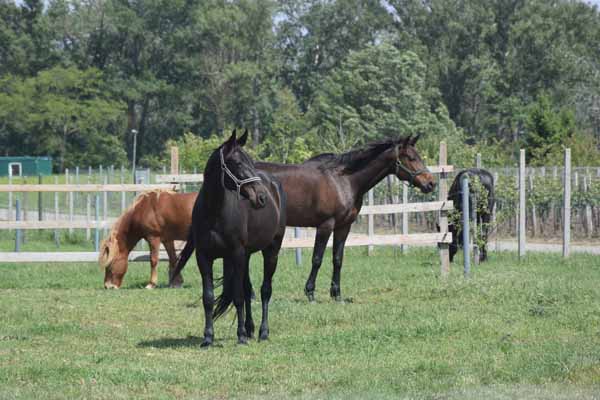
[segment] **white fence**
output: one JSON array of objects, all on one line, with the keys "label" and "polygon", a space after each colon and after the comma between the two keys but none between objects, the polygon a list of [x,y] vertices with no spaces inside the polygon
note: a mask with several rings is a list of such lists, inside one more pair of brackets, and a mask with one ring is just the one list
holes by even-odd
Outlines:
[{"label": "white fence", "polygon": [[[439,201],[420,203],[408,203],[405,198],[402,204],[373,205],[372,191],[369,195],[369,204],[362,207],[361,214],[369,218],[369,231],[367,235],[350,234],[345,246],[413,245],[418,244],[438,245],[440,252],[441,271],[444,276],[449,271],[448,246],[453,239],[447,228],[447,212],[453,208],[452,202],[447,200],[447,175],[454,167],[447,165],[446,144],[441,142],[439,165],[428,167],[431,172],[439,175]],[[51,185],[47,184],[19,184],[0,185],[0,192],[51,192],[55,193],[64,192],[68,193],[81,192],[106,194],[108,192],[138,192],[155,189],[178,189],[180,184],[202,182],[202,174],[168,175],[156,175],[157,184],[80,184]],[[408,234],[405,227],[401,234],[393,234],[379,235],[374,233],[373,220],[374,215],[393,214],[401,214],[406,217],[410,213],[417,213],[434,211],[439,213],[440,232]],[[71,215],[68,220],[59,219],[58,214],[55,220],[35,221],[0,221],[0,230],[65,229],[87,229],[106,230],[114,220],[106,217],[92,220],[88,216],[87,220],[74,220]],[[2,252],[0,256],[1,262],[81,262],[96,261],[97,252]],[[283,248],[313,248],[314,238],[298,237],[285,237]],[[130,259],[135,260],[147,259],[144,252],[133,252]],[[173,157],[171,172],[177,171],[177,154]]]}]

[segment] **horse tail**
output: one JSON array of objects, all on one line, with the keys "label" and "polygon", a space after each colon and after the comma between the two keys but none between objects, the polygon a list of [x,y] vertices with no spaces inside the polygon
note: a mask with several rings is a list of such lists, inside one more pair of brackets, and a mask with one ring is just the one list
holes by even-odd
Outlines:
[{"label": "horse tail", "polygon": [[173,279],[179,274],[180,274],[187,262],[191,256],[194,250],[194,236],[192,231],[190,228],[185,246],[180,253],[178,257],[176,266],[170,275],[170,285]]},{"label": "horse tail", "polygon": [[213,317],[215,320],[226,313],[230,307],[233,301],[234,289],[234,283],[236,271],[236,268],[227,268],[224,261],[223,270],[223,277],[221,278],[221,282],[223,287],[221,295],[217,297],[213,314]]}]

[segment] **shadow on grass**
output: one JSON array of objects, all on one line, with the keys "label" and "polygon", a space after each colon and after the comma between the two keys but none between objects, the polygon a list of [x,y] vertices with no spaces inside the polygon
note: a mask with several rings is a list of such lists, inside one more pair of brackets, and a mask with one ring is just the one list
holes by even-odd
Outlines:
[{"label": "shadow on grass", "polygon": [[[185,338],[164,338],[152,340],[142,341],[137,344],[137,347],[144,348],[188,348],[195,347],[199,348],[203,338],[195,336],[188,336]],[[213,346],[219,347],[219,345],[215,345]]]}]

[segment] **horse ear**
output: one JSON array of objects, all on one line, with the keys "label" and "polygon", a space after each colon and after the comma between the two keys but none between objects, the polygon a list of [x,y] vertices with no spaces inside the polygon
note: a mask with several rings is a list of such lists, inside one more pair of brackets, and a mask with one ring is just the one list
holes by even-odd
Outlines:
[{"label": "horse ear", "polygon": [[236,133],[236,129],[234,129],[229,139],[223,144],[223,149],[224,147],[227,151],[231,150],[236,143],[237,142]]},{"label": "horse ear", "polygon": [[410,145],[411,141],[412,134],[408,136],[402,140],[402,146],[404,147],[408,147],[406,146]]},{"label": "horse ear", "polygon": [[415,137],[410,140],[410,144],[414,146],[419,139],[421,135],[419,132]]},{"label": "horse ear", "polygon": [[248,136],[248,131],[246,128],[245,131],[243,135],[237,140],[237,143],[238,145],[243,147],[246,144]]}]

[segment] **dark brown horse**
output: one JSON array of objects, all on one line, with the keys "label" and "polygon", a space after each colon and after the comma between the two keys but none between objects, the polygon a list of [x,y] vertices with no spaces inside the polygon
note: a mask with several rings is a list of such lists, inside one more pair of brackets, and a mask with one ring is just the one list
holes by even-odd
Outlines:
[{"label": "dark brown horse", "polygon": [[[176,266],[176,253],[173,240],[186,240],[191,223],[192,209],[198,193],[178,193],[160,190],[141,193],[131,206],[125,211],[113,225],[109,237],[103,241],[100,249],[99,264],[105,272],[104,283],[105,288],[119,288],[127,271],[129,254],[138,242],[144,238],[150,246],[150,255],[151,273],[150,280],[146,288],[155,288],[157,284],[157,267],[159,259],[159,249],[162,241],[169,258],[169,271]],[[175,286],[181,286],[182,279],[180,275],[171,283]]]},{"label": "dark brown horse", "polygon": [[332,154],[324,154],[314,157],[299,165],[291,165],[257,162],[257,168],[270,173],[281,182],[287,197],[287,226],[313,227],[317,228],[311,271],[305,286],[305,293],[310,301],[314,301],[315,282],[329,237],[333,231],[333,272],[330,295],[338,301],[342,301],[340,283],[340,277],[345,243],[351,227],[361,209],[364,194],[387,176],[391,174],[418,187],[425,193],[431,192],[435,185],[434,178],[424,165],[414,146],[420,136],[410,137],[373,143],[363,148],[338,155]]}]

